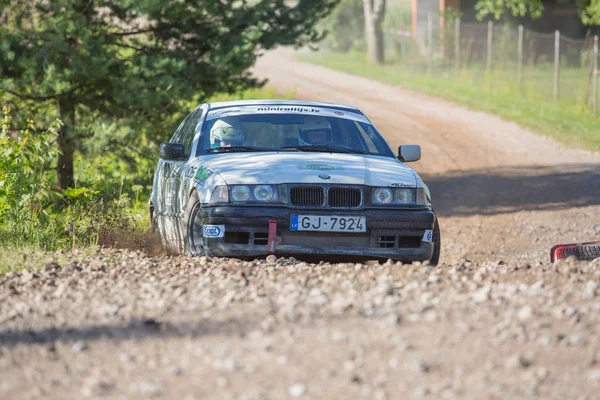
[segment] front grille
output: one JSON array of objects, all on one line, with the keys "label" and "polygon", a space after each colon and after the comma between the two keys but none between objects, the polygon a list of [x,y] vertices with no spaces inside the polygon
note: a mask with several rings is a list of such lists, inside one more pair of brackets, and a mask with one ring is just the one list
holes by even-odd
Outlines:
[{"label": "front grille", "polygon": [[390,230],[373,230],[371,236],[370,243],[370,247],[379,248],[386,248],[393,249],[391,248],[406,249],[416,249],[421,247],[422,243],[422,239],[424,231],[414,231],[394,232]]},{"label": "front grille", "polygon": [[382,248],[391,248],[395,247],[396,243],[396,236],[376,236],[374,242],[375,247]]},{"label": "front grille", "polygon": [[360,189],[356,188],[346,188],[334,187],[329,189],[328,196],[328,203],[330,207],[343,208],[352,208],[359,207],[361,203],[362,197],[362,193]]},{"label": "front grille", "polygon": [[290,201],[292,205],[297,206],[305,207],[318,206],[322,206],[324,202],[324,192],[323,188],[319,187],[293,187],[290,191]]}]

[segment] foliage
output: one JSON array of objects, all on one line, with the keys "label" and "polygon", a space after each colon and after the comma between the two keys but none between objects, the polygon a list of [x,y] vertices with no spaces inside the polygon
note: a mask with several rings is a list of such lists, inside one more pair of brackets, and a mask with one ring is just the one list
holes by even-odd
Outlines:
[{"label": "foliage", "polygon": [[[4,246],[29,247],[40,249],[51,250],[68,247],[73,248],[98,244],[98,240],[103,230],[117,223],[123,228],[133,229],[141,227],[140,223],[132,220],[130,210],[143,201],[138,197],[139,202],[133,202],[125,195],[116,197],[111,193],[102,192],[95,187],[102,187],[99,181],[91,182],[89,187],[70,188],[60,191],[56,190],[56,176],[51,166],[57,159],[56,140],[62,122],[57,120],[46,130],[36,132],[33,120],[28,119],[25,129],[15,129],[9,106],[4,106],[2,118],[0,122],[0,241]],[[61,207],[57,206],[57,198],[65,204]],[[133,185],[131,190],[135,191],[137,186]]]},{"label": "foliage", "polygon": [[[58,184],[62,189],[75,186],[73,160],[77,151],[85,153],[85,140],[103,133],[92,129],[100,122],[119,128],[126,126],[134,128],[123,138],[126,143],[146,134],[151,143],[173,124],[175,114],[189,101],[198,103],[215,93],[235,93],[242,89],[262,85],[248,70],[261,52],[279,45],[299,45],[320,40],[322,36],[315,27],[316,22],[329,13],[338,0],[304,0],[292,5],[286,0],[229,1],[213,0],[192,0],[184,2],[167,2],[160,0],[120,1],[58,0],[34,0],[25,2],[0,0],[3,11],[3,28],[0,33],[0,90],[4,90],[4,100],[14,105],[18,116],[47,114],[50,119],[58,116],[64,123],[57,138],[61,153],[57,160]],[[120,151],[124,144],[111,137],[104,140],[111,151]]]},{"label": "foliage", "polygon": [[[498,19],[507,14],[514,16],[523,17],[528,15],[534,18],[538,18],[542,16],[544,9],[543,0],[478,0],[476,5],[477,15],[480,20],[490,15]],[[576,0],[576,2],[582,22],[587,25],[600,25],[600,0]]]},{"label": "foliage", "polygon": [[504,14],[509,14],[522,17],[530,14],[534,18],[538,18],[542,15],[544,7],[543,4],[543,0],[478,0],[475,8],[477,11],[478,18],[482,19],[488,16],[493,16],[497,19],[501,18]]},{"label": "foliage", "polygon": [[329,16],[325,19],[325,27],[328,33],[328,37],[324,43],[329,48],[334,51],[341,52],[346,52],[352,50],[364,49],[364,16],[362,0],[342,0]]},{"label": "foliage", "polygon": [[27,120],[25,129],[19,131],[12,129],[12,119],[9,107],[5,105],[0,123],[0,226],[4,226],[14,240],[23,241],[39,242],[41,233],[45,227],[51,230],[55,225],[55,220],[48,212],[48,208],[53,204],[56,196],[53,176],[49,172],[50,164],[56,159],[57,153],[53,146],[60,128],[60,121],[55,121],[47,130],[36,132],[33,120]]},{"label": "foliage", "polygon": [[580,15],[582,20],[584,24],[589,25],[600,25],[600,0],[579,0],[578,4],[580,8]]}]

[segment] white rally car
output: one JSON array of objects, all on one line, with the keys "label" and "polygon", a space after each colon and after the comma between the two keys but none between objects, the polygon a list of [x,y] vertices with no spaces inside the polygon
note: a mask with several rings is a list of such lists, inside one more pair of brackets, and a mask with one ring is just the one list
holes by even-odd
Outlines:
[{"label": "white rally car", "polygon": [[368,118],[357,108],[341,104],[295,101],[270,100],[266,101],[239,101],[202,104],[186,117],[168,143],[162,143],[149,206],[152,223],[169,249],[191,255],[226,256],[245,258],[275,254],[279,256],[356,257],[410,261],[419,260],[437,264],[440,256],[440,232],[437,218],[432,208],[430,192],[419,176],[405,163],[420,160],[421,151],[418,145],[400,146],[396,154]]}]

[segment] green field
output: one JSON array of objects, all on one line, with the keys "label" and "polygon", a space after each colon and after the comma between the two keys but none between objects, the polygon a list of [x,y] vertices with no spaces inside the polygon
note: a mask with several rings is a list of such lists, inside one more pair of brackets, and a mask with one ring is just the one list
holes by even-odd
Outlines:
[{"label": "green field", "polygon": [[581,69],[561,70],[560,97],[558,102],[553,101],[552,68],[526,68],[524,72],[525,82],[523,89],[519,89],[516,68],[508,68],[488,74],[483,67],[474,66],[454,72],[449,68],[442,70],[412,67],[392,62],[382,65],[372,65],[367,63],[365,54],[359,52],[344,54],[338,54],[321,51],[302,56],[300,60],[386,83],[434,95],[460,103],[472,108],[493,113],[505,119],[514,121],[523,126],[555,138],[572,147],[577,147],[593,150],[600,150],[600,120],[594,118],[589,102],[589,96],[585,96],[587,77],[581,73]]}]

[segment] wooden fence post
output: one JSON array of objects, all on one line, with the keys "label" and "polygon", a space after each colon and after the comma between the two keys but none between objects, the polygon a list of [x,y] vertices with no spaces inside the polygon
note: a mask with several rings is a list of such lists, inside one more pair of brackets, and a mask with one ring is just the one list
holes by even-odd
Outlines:
[{"label": "wooden fence post", "polygon": [[427,36],[428,50],[428,54],[431,56],[433,53],[433,17],[431,12],[429,12],[427,16]]},{"label": "wooden fence post", "polygon": [[600,72],[598,69],[598,37],[597,34],[594,38],[593,57],[593,75],[592,79],[593,85],[592,89],[593,107],[594,117],[597,118],[598,116],[598,76]]},{"label": "wooden fence post", "polygon": [[487,48],[487,70],[488,74],[491,71],[492,67],[493,44],[493,22],[488,20]]},{"label": "wooden fence post", "polygon": [[460,66],[460,18],[455,19],[455,68],[458,73]]},{"label": "wooden fence post", "polygon": [[555,43],[554,76],[554,101],[558,101],[559,91],[559,84],[560,62],[560,33],[557,29],[555,32]]},{"label": "wooden fence post", "polygon": [[523,57],[524,35],[524,30],[523,25],[519,25],[518,32],[518,82],[519,88],[522,93],[523,90]]}]

